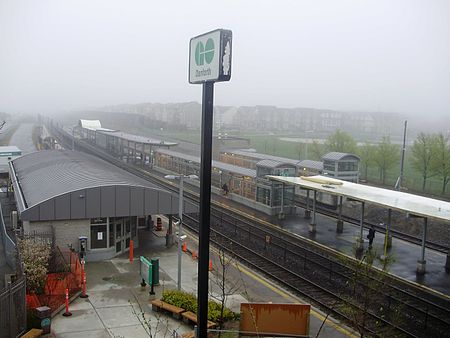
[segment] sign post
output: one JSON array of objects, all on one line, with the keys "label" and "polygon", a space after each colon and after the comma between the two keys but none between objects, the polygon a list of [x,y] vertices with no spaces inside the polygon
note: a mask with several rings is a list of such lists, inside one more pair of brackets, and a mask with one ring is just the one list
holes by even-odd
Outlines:
[{"label": "sign post", "polygon": [[231,64],[232,32],[228,30],[218,29],[190,39],[189,64],[189,83],[196,84],[203,84],[202,97],[201,167],[200,172],[200,205],[199,228],[199,250],[198,273],[198,329],[195,337],[207,337],[208,297],[209,251],[210,221],[211,164],[212,160],[212,145],[213,111],[214,82],[229,81],[231,77]]}]

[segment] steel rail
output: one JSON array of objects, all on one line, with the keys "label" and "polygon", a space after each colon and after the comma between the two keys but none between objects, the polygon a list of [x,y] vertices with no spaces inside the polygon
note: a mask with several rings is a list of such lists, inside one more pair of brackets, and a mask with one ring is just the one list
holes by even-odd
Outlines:
[{"label": "steel rail", "polygon": [[[98,156],[99,156],[112,163],[124,169],[132,172],[138,176],[144,178],[153,182],[161,185],[161,178],[156,175],[151,174],[146,171],[124,163],[122,161],[112,158],[112,156],[105,153],[94,146],[83,142],[83,144],[87,150]],[[172,184],[165,183],[164,186],[172,190],[176,190]],[[424,301],[419,297],[415,295],[407,295],[420,300]],[[195,193],[190,194],[193,195],[195,201]],[[433,306],[436,306],[436,304],[432,303]],[[214,206],[213,208],[215,209],[218,207]]]}]

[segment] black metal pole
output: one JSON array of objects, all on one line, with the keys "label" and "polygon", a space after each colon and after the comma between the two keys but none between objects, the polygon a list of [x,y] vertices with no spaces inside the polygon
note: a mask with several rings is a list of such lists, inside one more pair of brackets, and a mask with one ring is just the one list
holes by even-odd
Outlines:
[{"label": "black metal pole", "polygon": [[203,84],[202,109],[202,124],[201,147],[200,193],[199,241],[198,274],[198,329],[197,337],[207,337],[208,298],[209,258],[210,215],[211,172],[212,154],[212,139],[213,117],[213,106],[214,82],[207,82]]},{"label": "black metal pole", "polygon": [[397,188],[397,190],[400,190],[403,185],[403,174],[404,164],[406,145],[406,140],[407,124],[407,120],[405,120],[404,125],[403,142],[401,156],[401,164],[399,180]]}]

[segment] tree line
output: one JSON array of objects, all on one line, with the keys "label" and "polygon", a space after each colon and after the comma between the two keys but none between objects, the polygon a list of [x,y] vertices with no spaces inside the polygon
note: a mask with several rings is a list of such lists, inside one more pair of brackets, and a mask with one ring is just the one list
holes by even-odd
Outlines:
[{"label": "tree line", "polygon": [[[362,145],[358,145],[355,139],[349,134],[338,129],[335,133],[329,136],[323,145],[314,141],[310,146],[311,157],[318,159],[322,157],[324,153],[332,151],[351,153],[357,154],[360,158],[361,172],[363,179],[367,180],[370,168],[376,168],[381,182],[386,185],[387,174],[400,163],[401,153],[401,146],[392,143],[389,136],[383,136],[378,144],[372,144],[367,142]],[[412,168],[421,177],[421,190],[425,191],[429,178],[433,177],[439,180],[441,185],[441,193],[445,195],[450,178],[450,150],[449,137],[441,133],[433,134],[420,133],[415,139],[413,144],[410,148],[410,156],[404,160],[409,161]]]}]

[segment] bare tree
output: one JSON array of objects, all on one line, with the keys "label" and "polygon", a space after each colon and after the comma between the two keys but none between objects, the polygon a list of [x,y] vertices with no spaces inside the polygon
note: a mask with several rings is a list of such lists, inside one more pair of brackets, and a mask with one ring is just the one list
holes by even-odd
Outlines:
[{"label": "bare tree", "polygon": [[435,155],[435,151],[436,137],[432,135],[428,134],[420,133],[417,137],[411,149],[412,151],[412,156],[411,163],[413,168],[421,174],[422,180],[422,191],[425,191],[426,184],[427,178],[434,176],[434,174],[431,169],[433,159]]},{"label": "bare tree", "polygon": [[217,258],[218,263],[216,273],[215,272],[211,278],[211,283],[219,289],[219,293],[210,292],[211,297],[220,303],[219,329],[222,329],[224,324],[225,320],[224,316],[226,307],[227,300],[229,296],[234,294],[239,291],[242,287],[243,283],[241,279],[230,278],[230,271],[236,264],[235,259],[226,255],[224,248],[219,248]]},{"label": "bare tree", "polygon": [[[388,272],[393,261],[392,256],[385,257],[382,263],[382,272],[374,269],[373,265],[378,253],[372,249],[367,249],[361,259],[357,261],[353,268],[353,272],[347,283],[348,288],[343,292],[343,296],[348,299],[348,304],[342,309],[349,319],[352,326],[357,330],[361,337],[370,336],[366,329],[371,313],[375,313],[378,317],[387,319],[392,323],[399,323],[400,311],[399,306],[392,306],[389,308],[384,308],[382,298],[380,298],[380,290],[386,289]],[[382,322],[377,322],[376,327],[372,327],[377,337],[388,337],[395,336],[396,332],[392,331],[396,329],[384,325]]]}]

